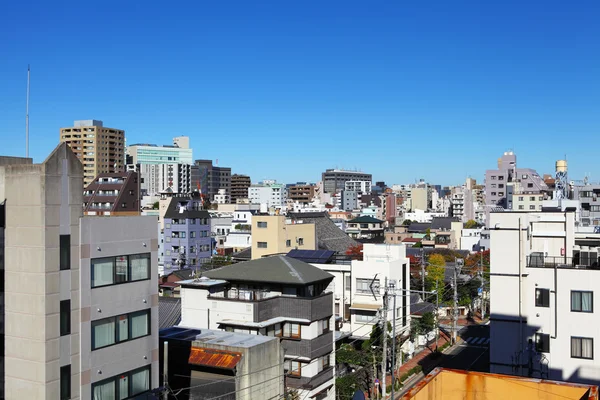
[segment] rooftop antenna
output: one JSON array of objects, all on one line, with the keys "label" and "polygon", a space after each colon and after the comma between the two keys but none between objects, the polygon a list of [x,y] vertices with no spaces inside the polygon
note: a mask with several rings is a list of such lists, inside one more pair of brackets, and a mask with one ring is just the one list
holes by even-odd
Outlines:
[{"label": "rooftop antenna", "polygon": [[28,159],[29,155],[29,108],[30,86],[30,67],[28,63],[27,79],[27,83],[26,104],[26,156]]}]

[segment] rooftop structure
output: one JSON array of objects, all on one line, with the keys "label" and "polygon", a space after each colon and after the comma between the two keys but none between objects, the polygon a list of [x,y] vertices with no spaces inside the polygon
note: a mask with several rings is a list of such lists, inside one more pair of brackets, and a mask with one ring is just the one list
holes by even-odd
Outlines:
[{"label": "rooftop structure", "polygon": [[127,164],[192,164],[193,160],[192,154],[192,150],[189,146],[189,137],[174,137],[172,145],[161,145],[142,143],[129,145],[127,148]]},{"label": "rooftop structure", "polygon": [[140,215],[140,194],[139,190],[140,184],[137,172],[127,172],[104,174],[99,175],[84,189],[84,215],[108,216]]},{"label": "rooftop structure", "polygon": [[367,181],[372,182],[372,175],[358,171],[354,171],[338,169],[327,169],[322,174],[323,187],[324,193],[335,193],[341,190],[345,189],[345,183],[348,181]]}]

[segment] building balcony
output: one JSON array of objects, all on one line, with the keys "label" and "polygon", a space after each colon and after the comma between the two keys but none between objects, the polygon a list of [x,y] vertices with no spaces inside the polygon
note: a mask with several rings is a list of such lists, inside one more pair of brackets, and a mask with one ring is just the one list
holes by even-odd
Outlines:
[{"label": "building balcony", "polygon": [[308,357],[312,359],[320,357],[333,351],[333,332],[331,331],[325,333],[318,337],[311,340],[301,339],[303,340],[288,339],[282,336],[282,345],[286,354],[298,356]]},{"label": "building balcony", "polygon": [[586,252],[574,257],[556,256],[544,256],[543,253],[533,253],[527,257],[527,267],[538,268],[551,268],[574,269],[583,269],[600,270],[600,265],[598,257],[598,253],[592,252]]}]

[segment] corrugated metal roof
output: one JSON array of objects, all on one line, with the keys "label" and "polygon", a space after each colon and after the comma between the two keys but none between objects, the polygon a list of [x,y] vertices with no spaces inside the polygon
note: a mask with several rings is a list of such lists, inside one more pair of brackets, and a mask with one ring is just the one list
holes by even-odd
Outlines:
[{"label": "corrugated metal roof", "polygon": [[241,360],[242,354],[238,352],[233,352],[222,350],[199,348],[191,348],[188,363],[194,365],[203,366],[226,369],[234,369],[240,360]]}]

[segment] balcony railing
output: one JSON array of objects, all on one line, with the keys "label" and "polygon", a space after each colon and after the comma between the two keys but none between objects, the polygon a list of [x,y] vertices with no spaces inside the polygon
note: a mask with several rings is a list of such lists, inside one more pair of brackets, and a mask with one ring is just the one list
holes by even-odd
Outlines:
[{"label": "balcony railing", "polygon": [[594,256],[585,255],[579,254],[581,255],[573,257],[557,256],[544,256],[540,253],[538,254],[533,254],[527,256],[527,267],[542,268],[561,268],[584,269],[596,269],[600,270],[600,261],[596,253],[590,253],[596,255]]}]

